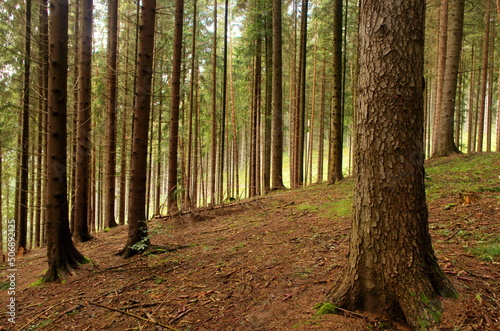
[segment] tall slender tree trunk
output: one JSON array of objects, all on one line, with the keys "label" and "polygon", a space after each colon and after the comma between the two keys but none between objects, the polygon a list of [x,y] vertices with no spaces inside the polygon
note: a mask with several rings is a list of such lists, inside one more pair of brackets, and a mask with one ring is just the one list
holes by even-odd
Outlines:
[{"label": "tall slender tree trunk", "polygon": [[197,143],[193,139],[193,122],[194,114],[196,110],[195,105],[196,102],[195,97],[195,83],[197,67],[196,59],[197,55],[196,51],[197,25],[197,18],[198,14],[197,9],[197,0],[193,0],[193,21],[191,53],[191,61],[190,84],[190,93],[189,102],[190,106],[189,110],[188,129],[188,135],[187,170],[185,190],[185,199],[187,208],[192,210],[193,206],[192,204],[193,178],[192,179],[194,167],[192,161],[193,151],[193,147]]},{"label": "tall slender tree trunk", "polygon": [[491,24],[490,42],[489,43],[490,49],[489,53],[490,63],[488,67],[488,89],[487,96],[486,119],[486,152],[491,152],[492,143],[493,109],[493,97],[494,91],[493,87],[494,65],[495,59],[494,55],[495,47],[495,20],[492,20],[490,24]]},{"label": "tall slender tree trunk", "polygon": [[335,0],[334,9],[334,40],[333,75],[333,92],[330,138],[330,150],[328,174],[328,182],[332,184],[343,179],[342,170],[342,156],[343,152],[342,125],[342,100],[343,96],[342,85],[342,75],[343,71],[342,54],[342,42],[343,38],[342,34],[343,2],[342,0]]},{"label": "tall slender tree trunk", "polygon": [[3,171],[3,142],[1,136],[0,139],[0,259],[2,262],[5,261],[3,238],[3,191],[3,181],[2,177]]},{"label": "tall slender tree trunk", "polygon": [[322,67],[322,83],[320,101],[320,122],[319,133],[318,160],[318,164],[317,183],[323,182],[324,155],[325,126],[325,118],[326,96],[326,57],[324,57]]},{"label": "tall slender tree trunk", "polygon": [[170,126],[168,170],[168,211],[170,215],[178,211],[178,207],[176,199],[177,181],[178,152],[179,140],[179,118],[180,96],[182,49],[183,23],[184,0],[176,0],[175,13],[174,45],[172,77],[171,113]]},{"label": "tall slender tree trunk", "polygon": [[471,68],[469,77],[470,85],[469,93],[468,116],[468,127],[467,150],[468,153],[475,151],[474,135],[475,121],[475,117],[476,117],[474,105],[475,97],[475,54],[475,47],[474,42],[472,46],[471,57]]},{"label": "tall slender tree trunk", "polygon": [[271,188],[271,162],[272,116],[272,41],[272,2],[268,3],[266,1],[265,6],[265,64],[265,97],[264,120],[263,154],[262,161],[263,174],[262,176],[264,193],[268,193]]},{"label": "tall slender tree trunk", "polygon": [[273,68],[272,72],[273,80],[273,88],[272,123],[272,146],[271,169],[271,185],[272,189],[284,189],[283,178],[283,111],[282,78],[282,4],[280,0],[272,0],[273,8],[272,26],[273,34],[273,53],[272,58]]},{"label": "tall slender tree trunk", "polygon": [[[500,152],[500,70],[499,68],[498,80],[497,87],[498,87],[497,108],[497,119],[496,126],[497,130],[496,137],[496,152]],[[499,19],[500,19],[500,0],[496,0],[496,6]]]},{"label": "tall slender tree trunk", "polygon": [[107,145],[106,160],[105,195],[105,213],[104,215],[105,227],[109,228],[117,226],[115,218],[116,174],[116,131],[117,122],[116,118],[117,98],[117,56],[118,34],[118,0],[108,0],[108,32],[107,77],[107,107],[106,139]]},{"label": "tall slender tree trunk", "polygon": [[[359,51],[358,115],[356,119],[356,151],[355,167],[356,179],[354,215],[350,239],[348,261],[338,282],[327,296],[327,301],[349,310],[359,309],[391,318],[405,318],[413,330],[433,327],[438,321],[442,311],[438,296],[457,296],[456,292],[439,266],[433,250],[429,230],[424,181],[423,116],[423,84],[425,0],[413,0],[396,2],[388,0],[366,0],[360,7]],[[399,148],[387,148],[387,142]]]},{"label": "tall slender tree trunk", "polygon": [[130,187],[128,215],[129,229],[127,242],[125,246],[118,254],[125,258],[132,256],[147,249],[150,244],[147,227],[146,218],[146,198],[147,164],[148,136],[149,121],[150,115],[153,68],[153,59],[155,39],[155,28],[156,0],[144,0],[142,7],[140,34],[138,53],[138,61],[136,71],[137,78],[136,95],[134,110],[132,144]]},{"label": "tall slender tree trunk", "polygon": [[217,0],[214,0],[214,14],[213,12],[214,24],[213,49],[212,54],[212,99],[211,122],[211,129],[212,133],[211,142],[211,151],[210,155],[211,159],[210,172],[210,191],[211,203],[212,205],[216,204],[217,200],[216,194],[217,156],[217,138],[218,134],[217,121],[217,55],[217,13],[218,5]]},{"label": "tall slender tree trunk", "polygon": [[229,14],[229,1],[225,0],[224,11],[224,35],[223,58],[223,73],[222,92],[221,127],[220,143],[219,164],[219,174],[218,185],[219,189],[218,196],[218,200],[223,203],[224,199],[224,183],[225,161],[226,132],[226,124],[227,102],[227,78],[228,56],[228,36]]},{"label": "tall slender tree trunk", "polygon": [[29,132],[30,106],[30,80],[31,58],[31,9],[32,5],[31,0],[26,0],[26,11],[25,46],[23,96],[22,129],[21,138],[21,160],[19,194],[19,203],[18,207],[19,211],[17,223],[17,250],[18,254],[23,254],[27,249],[27,236],[28,214],[28,194],[29,152],[30,141]]},{"label": "tall slender tree trunk", "polygon": [[451,0],[451,8],[449,14],[448,28],[447,47],[442,92],[441,96],[442,100],[439,101],[440,107],[438,111],[435,129],[435,140],[433,157],[440,157],[447,156],[460,152],[455,144],[453,135],[454,133],[454,116],[456,103],[457,85],[462,45],[463,27],[465,0]]},{"label": "tall slender tree trunk", "polygon": [[44,283],[60,280],[74,268],[87,261],[84,257],[75,247],[72,241],[69,226],[67,188],[67,166],[66,161],[67,151],[67,132],[66,128],[67,110],[68,28],[68,0],[62,0],[50,1],[49,32],[49,59],[48,104],[47,167],[47,227],[46,231],[47,237],[47,247],[48,269],[43,278]]},{"label": "tall slender tree trunk", "polygon": [[[434,111],[432,143],[433,149],[436,145],[437,135],[438,120],[440,116],[441,105],[443,97],[443,88],[446,66],[447,49],[448,27],[448,0],[441,0],[439,11],[440,14],[439,19],[438,51],[437,60],[436,93]],[[433,150],[432,154],[434,154]]]},{"label": "tall slender tree trunk", "polygon": [[477,126],[477,145],[476,152],[483,152],[484,133],[485,123],[486,108],[487,86],[488,73],[489,55],[490,29],[491,7],[492,0],[486,0],[487,5],[485,17],[485,27],[483,45],[483,59],[481,71],[481,89],[479,99],[478,123]]},{"label": "tall slender tree trunk", "polygon": [[89,231],[90,216],[89,209],[89,201],[91,197],[89,183],[90,179],[91,141],[91,87],[92,53],[93,7],[93,0],[81,0],[81,33],[78,86],[79,84],[78,97],[78,116],[76,168],[75,211],[74,215],[75,219],[73,236],[77,242],[84,242],[91,239]]}]

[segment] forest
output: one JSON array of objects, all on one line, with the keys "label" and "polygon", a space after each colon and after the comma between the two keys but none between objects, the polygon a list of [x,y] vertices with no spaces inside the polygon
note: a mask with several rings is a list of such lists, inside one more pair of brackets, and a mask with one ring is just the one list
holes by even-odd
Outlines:
[{"label": "forest", "polygon": [[[224,0],[173,0],[27,0],[21,2],[6,0],[0,4],[0,96],[0,252],[3,270],[9,270],[8,262],[16,256],[21,264],[45,251],[45,273],[34,275],[40,283],[65,282],[78,268],[96,264],[86,245],[95,245],[116,232],[122,240],[116,250],[106,252],[146,265],[144,254],[161,255],[189,248],[190,243],[166,242],[156,235],[160,222],[171,221],[179,228],[187,217],[187,227],[196,226],[198,219],[206,221],[247,205],[264,210],[290,205],[277,198],[284,194],[291,202],[305,190],[324,190],[325,199],[339,187],[354,192],[342,208],[352,215],[349,240],[344,247],[349,253],[346,266],[316,301],[326,311],[330,301],[341,312],[367,311],[391,320],[403,319],[411,329],[429,329],[442,319],[441,297],[455,297],[460,293],[431,245],[428,174],[424,167],[442,159],[482,161],[500,152],[500,52],[496,29],[500,14],[500,0],[412,0],[408,1],[338,0]],[[494,195],[499,185],[488,178],[488,186],[460,191],[460,206],[479,204],[478,191]],[[332,207],[320,205],[298,211],[315,214]],[[479,326],[488,327],[498,315],[487,313]],[[494,199],[488,215],[499,220],[498,204]],[[450,201],[446,206],[455,211],[457,204]],[[494,266],[497,254],[489,256]],[[402,258],[385,260],[394,254]],[[498,305],[497,292],[491,298]]]}]

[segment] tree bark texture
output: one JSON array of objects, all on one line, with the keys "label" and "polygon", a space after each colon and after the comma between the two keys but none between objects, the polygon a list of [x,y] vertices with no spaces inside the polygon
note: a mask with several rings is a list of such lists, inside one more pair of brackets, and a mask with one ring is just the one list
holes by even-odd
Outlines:
[{"label": "tree bark texture", "polygon": [[146,217],[146,194],[147,172],[148,133],[151,101],[151,87],[153,72],[153,60],[156,7],[156,0],[144,0],[141,14],[137,69],[136,74],[137,79],[136,90],[136,97],[134,109],[132,144],[131,168],[128,210],[128,219],[129,225],[127,245],[118,253],[125,258],[130,257],[146,249],[150,243],[148,236]]},{"label": "tree bark texture", "polygon": [[358,309],[375,313],[391,318],[405,318],[412,329],[426,329],[440,321],[441,307],[438,296],[456,296],[456,292],[440,268],[432,248],[428,225],[428,218],[424,186],[423,111],[423,68],[425,0],[395,1],[366,0],[362,2],[360,14],[359,45],[360,49],[358,90],[357,97],[358,112],[356,120],[355,185],[354,219],[352,225],[347,264],[339,281],[327,296],[327,301],[350,310]]},{"label": "tree bark texture", "polygon": [[71,239],[68,214],[66,149],[67,145],[67,131],[66,127],[67,111],[68,25],[68,0],[62,0],[50,1],[49,32],[49,60],[48,101],[49,110],[48,119],[47,148],[47,196],[47,247],[48,269],[42,280],[48,282],[59,280],[73,268],[86,261],[82,254],[76,249]]},{"label": "tree bark texture", "polygon": [[485,122],[486,108],[487,86],[488,69],[489,59],[489,54],[490,28],[491,8],[491,4],[492,0],[486,0],[487,5],[485,17],[485,27],[483,45],[483,53],[481,73],[481,88],[479,98],[479,107],[477,121],[477,145],[476,152],[483,152],[484,132]]}]

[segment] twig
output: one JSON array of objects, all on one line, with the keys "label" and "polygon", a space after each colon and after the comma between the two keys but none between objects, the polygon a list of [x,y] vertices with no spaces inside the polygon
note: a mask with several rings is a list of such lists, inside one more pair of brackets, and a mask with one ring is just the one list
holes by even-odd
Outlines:
[{"label": "twig", "polygon": [[112,307],[107,306],[97,303],[93,302],[89,302],[89,304],[97,306],[103,308],[113,311],[119,312],[123,314],[128,315],[147,322],[150,322],[168,329],[174,331],[180,331],[178,330],[165,324],[155,321],[150,320],[138,315],[131,313]]},{"label": "twig", "polygon": [[462,229],[459,229],[454,232],[454,233],[444,240],[445,242],[450,240],[458,234],[461,230]]},{"label": "twig", "polygon": [[366,317],[362,315],[349,310],[348,310],[338,307],[335,308],[346,313],[350,314],[363,318],[364,318]]}]

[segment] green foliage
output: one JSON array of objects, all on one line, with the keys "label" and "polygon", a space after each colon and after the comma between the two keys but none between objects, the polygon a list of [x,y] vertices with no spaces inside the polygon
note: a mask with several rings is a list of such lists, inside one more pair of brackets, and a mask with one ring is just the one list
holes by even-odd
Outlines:
[{"label": "green foliage", "polygon": [[500,237],[497,236],[493,239],[487,242],[481,243],[476,246],[471,250],[473,254],[479,257],[480,259],[491,262],[498,261],[498,257],[500,256]]},{"label": "green foliage", "polygon": [[319,316],[327,314],[336,314],[338,307],[330,303],[319,303],[313,308],[316,309],[317,309],[316,316]]}]

